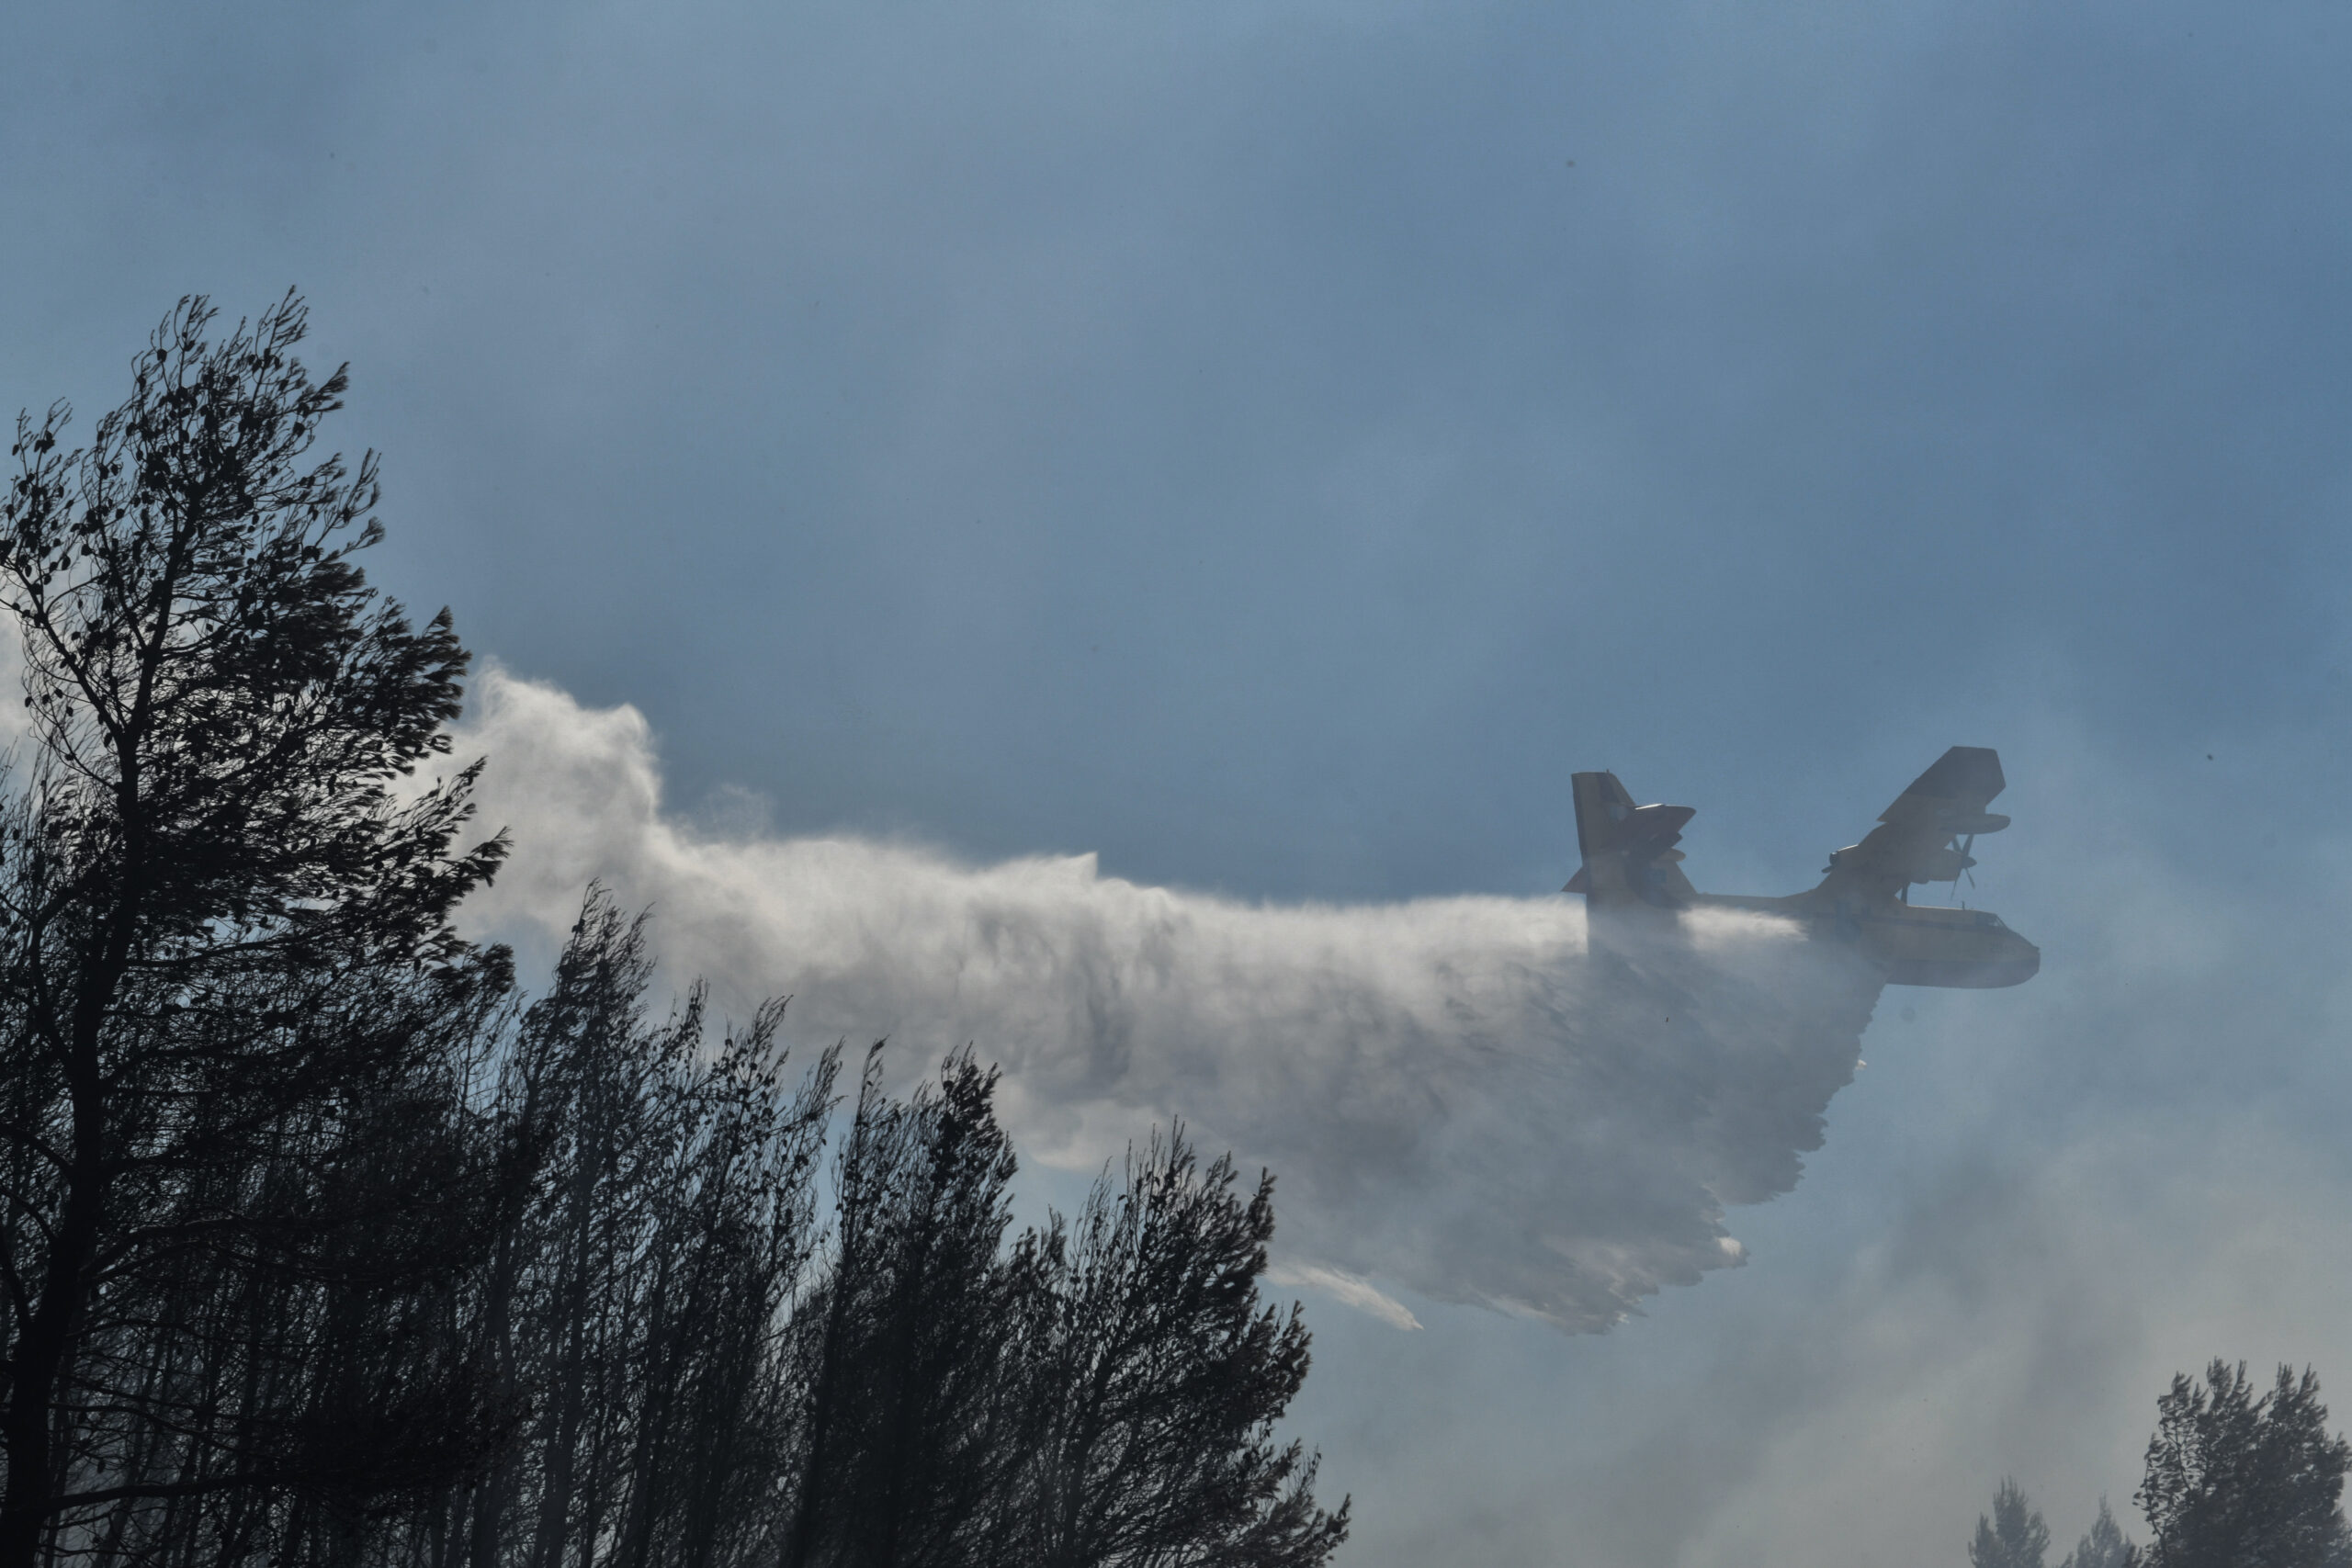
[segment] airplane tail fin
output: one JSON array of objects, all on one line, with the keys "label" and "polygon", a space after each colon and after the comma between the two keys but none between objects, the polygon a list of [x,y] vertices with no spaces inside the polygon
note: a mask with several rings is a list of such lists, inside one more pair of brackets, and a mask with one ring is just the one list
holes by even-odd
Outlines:
[{"label": "airplane tail fin", "polygon": [[1675,847],[1682,828],[1695,814],[1693,807],[1662,805],[1639,806],[1612,773],[1579,772],[1572,776],[1576,818],[1583,865],[1564,891],[1585,894],[1590,909],[1635,907],[1679,908],[1696,898],[1696,891],[1677,864],[1685,857]]}]

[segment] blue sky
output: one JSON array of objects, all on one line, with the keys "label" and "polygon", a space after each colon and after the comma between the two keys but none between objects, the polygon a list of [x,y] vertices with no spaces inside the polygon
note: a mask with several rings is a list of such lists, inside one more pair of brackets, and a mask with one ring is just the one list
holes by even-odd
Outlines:
[{"label": "blue sky", "polygon": [[298,284],[313,302],[315,357],[355,367],[339,440],[384,452],[391,532],[377,574],[509,670],[649,720],[671,811],[718,831],[910,839],[968,861],[1093,852],[1115,876],[1277,903],[1550,893],[1576,866],[1567,773],[1611,767],[1641,795],[1697,805],[1687,870],[1722,891],[1793,890],[1947,744],[1998,746],[2018,827],[1984,847],[1979,897],[2045,946],[2043,976],[2011,994],[1889,993],[1797,1191],[1735,1217],[1751,1258],[1598,1338],[1440,1304],[1409,1337],[1325,1304],[1305,1420],[1362,1510],[1353,1562],[1860,1562],[1900,1548],[1952,1558],[1999,1475],[2014,1471],[2070,1540],[2103,1489],[2124,1504],[2163,1376],[2213,1354],[2311,1360],[2346,1399],[2344,889],[2352,470],[2350,16],[2334,6],[1222,4],[704,5],[51,6],[17,15],[0,72],[0,358],[14,403],[107,407],[147,327],[187,291],[248,311]]}]

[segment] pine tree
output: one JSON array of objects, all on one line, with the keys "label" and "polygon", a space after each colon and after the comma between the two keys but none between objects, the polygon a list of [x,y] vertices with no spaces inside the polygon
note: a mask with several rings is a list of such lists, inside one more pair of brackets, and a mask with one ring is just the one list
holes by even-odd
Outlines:
[{"label": "pine tree", "polygon": [[2004,1478],[1997,1487],[1990,1519],[1982,1515],[1969,1550],[1970,1568],[2043,1568],[2050,1534],[2040,1513],[2030,1509],[2027,1498],[2012,1478]]},{"label": "pine tree", "polygon": [[776,1475],[789,1465],[781,1332],[813,1244],[812,1180],[831,1102],[836,1055],[827,1052],[790,1091],[774,1038],[782,1008],[770,1003],[711,1048],[697,989],[664,1021],[650,1018],[645,998],[654,971],[642,917],[626,918],[604,890],[592,888],[547,995],[530,1008],[505,1059],[498,1101],[519,1143],[537,1151],[537,1182],[502,1235],[475,1299],[474,1320],[485,1355],[533,1415],[484,1484],[443,1499],[441,1510],[464,1535],[469,1565],[563,1563],[592,1549],[604,1562],[697,1566],[753,1557],[771,1529]]},{"label": "pine tree", "polygon": [[[352,557],[380,538],[375,459],[307,461],[320,422],[341,404],[343,372],[315,382],[294,356],[307,321],[294,296],[214,343],[204,301],[183,301],[135,363],[131,396],[98,423],[86,450],[62,446],[67,410],[17,422],[16,476],[0,508],[0,601],[17,617],[32,726],[31,756],[0,825],[0,1035],[9,1142],[0,1279],[9,1298],[0,1568],[30,1568],[51,1532],[118,1500],[175,1504],[254,1488],[294,1489],[339,1519],[435,1470],[472,1466],[483,1425],[447,1426],[464,1369],[354,1359],[359,1340],[411,1311],[485,1225],[455,1212],[431,1257],[404,1255],[390,1214],[429,1196],[375,1138],[389,1126],[423,1149],[471,1126],[452,1100],[447,1052],[473,1053],[508,984],[502,954],[474,952],[450,931],[451,907],[499,864],[500,841],[458,850],[472,773],[413,794],[402,777],[446,747],[466,660],[445,612],[420,630],[367,585]],[[486,1173],[495,1157],[455,1150],[445,1156]],[[350,1245],[351,1225],[381,1232],[386,1247]],[[286,1357],[289,1335],[325,1359]],[[354,1425],[352,1400],[382,1417]]]},{"label": "pine tree", "polygon": [[2101,1497],[2098,1516],[2093,1525],[2062,1563],[2060,1568],[2134,1568],[2139,1561],[2138,1551],[2115,1521],[2106,1498]]},{"label": "pine tree", "polygon": [[2145,1561],[2152,1568],[2233,1568],[2250,1562],[2267,1568],[2331,1568],[2347,1556],[2346,1525],[2339,1506],[2346,1468],[2352,1468],[2352,1445],[2326,1432],[2327,1415],[2314,1373],[2279,1366],[2271,1391],[2256,1396],[2242,1362],[2234,1367],[2216,1359],[2200,1387],[2180,1373],[2159,1402],[2159,1425],[2147,1451],[2145,1480],[2136,1495],[2154,1533]]},{"label": "pine tree", "polygon": [[1263,1173],[1247,1203],[1236,1197],[1229,1156],[1202,1169],[1180,1126],[1129,1158],[1122,1188],[1098,1182],[1066,1250],[1051,1247],[1057,1304],[1052,1337],[1039,1348],[1038,1377],[1051,1388],[1027,1560],[1052,1568],[1106,1568],[1164,1563],[1321,1564],[1347,1535],[1349,1505],[1326,1513],[1312,1499],[1317,1462],[1296,1443],[1278,1447],[1272,1427],[1306,1376],[1309,1339],[1298,1313],[1261,1304],[1256,1292],[1272,1230],[1272,1178]]},{"label": "pine tree", "polygon": [[497,868],[502,840],[461,848],[473,769],[426,787],[407,776],[445,750],[466,659],[444,614],[418,630],[368,586],[352,558],[377,540],[375,463],[306,457],[345,378],[311,379],[292,355],[306,323],[293,296],[216,342],[200,299],[172,313],[86,451],[63,448],[64,410],[18,426],[17,479],[0,510],[0,600],[20,621],[33,725],[29,768],[0,791],[0,1568],[70,1559],[97,1568],[564,1568],[590,1561],[617,1568],[1319,1568],[1345,1537],[1348,1513],[1315,1504],[1316,1461],[1273,1430],[1308,1369],[1305,1324],[1258,1296],[1272,1227],[1272,1177],[1238,1196],[1229,1158],[1202,1169],[1180,1130],[1099,1183],[1074,1228],[1057,1217],[1006,1245],[1014,1156],[992,1107],[997,1077],[965,1049],[907,1100],[885,1093],[877,1050],[840,1145],[830,1235],[813,1199],[835,1107],[836,1050],[786,1086],[778,1002],[716,1030],[699,986],[658,1016],[645,924],[593,887],[546,996],[521,1009],[505,952],[458,940],[450,911]]}]

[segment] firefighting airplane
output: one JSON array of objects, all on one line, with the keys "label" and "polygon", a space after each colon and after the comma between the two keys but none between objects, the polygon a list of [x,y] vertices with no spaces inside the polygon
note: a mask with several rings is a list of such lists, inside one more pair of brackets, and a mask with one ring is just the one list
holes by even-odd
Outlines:
[{"label": "firefighting airplane", "polygon": [[1911,885],[1953,881],[1976,863],[1970,853],[1975,836],[2005,829],[2011,818],[1984,809],[2006,786],[1996,752],[1987,748],[1952,747],[1902,794],[1860,842],[1832,852],[1824,881],[1809,891],[1778,897],[1699,894],[1678,866],[1685,856],[1674,847],[1695,808],[1670,805],[1638,806],[1611,773],[1577,773],[1572,778],[1582,867],[1564,890],[1585,895],[1592,913],[1719,907],[1794,917],[1816,938],[1852,943],[1894,985],[1996,988],[2020,984],[2039,972],[2040,951],[1990,912],[1911,904]]}]

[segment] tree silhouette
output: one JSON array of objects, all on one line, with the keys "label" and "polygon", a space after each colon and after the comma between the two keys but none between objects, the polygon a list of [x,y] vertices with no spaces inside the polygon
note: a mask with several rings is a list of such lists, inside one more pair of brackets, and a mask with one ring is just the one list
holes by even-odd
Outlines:
[{"label": "tree silhouette", "polygon": [[1039,1533],[1027,1560],[1057,1568],[1204,1562],[1305,1563],[1323,1562],[1347,1534],[1348,1506],[1328,1515],[1311,1500],[1317,1463],[1296,1444],[1276,1447],[1271,1428],[1308,1371],[1308,1337],[1297,1312],[1261,1306],[1255,1289],[1272,1232],[1272,1177],[1263,1175],[1246,1205],[1235,1195],[1229,1157],[1201,1169],[1180,1127],[1128,1160],[1123,1187],[1099,1182],[1066,1246],[1057,1238],[1046,1249],[1057,1303],[1040,1373],[1051,1390],[1033,1522]]},{"label": "tree silhouette", "polygon": [[1202,1169],[1179,1128],[1097,1184],[1081,1215],[1008,1237],[1014,1154],[994,1113],[995,1076],[967,1047],[901,1100],[870,1052],[831,1166],[830,1224],[818,1204],[836,1111],[837,1046],[787,1080],[780,1001],[720,1027],[698,986],[659,1012],[645,922],[592,886],[544,997],[522,1006],[505,950],[459,941],[451,911],[500,864],[503,840],[462,846],[474,770],[413,778],[447,747],[466,658],[444,613],[419,630],[368,586],[352,558],[378,539],[376,464],[307,457],[345,377],[312,381],[294,357],[306,318],[295,296],[213,342],[201,299],[171,313],[85,451],[63,447],[64,409],[18,425],[17,477],[0,511],[0,601],[18,618],[32,727],[28,766],[0,792],[0,1303],[8,1382],[0,1393],[0,1568],[70,1560],[96,1568],[1314,1568],[1345,1538],[1348,1510],[1315,1505],[1316,1461],[1273,1430],[1308,1369],[1304,1322],[1258,1296],[1273,1223],[1270,1176],[1245,1201],[1227,1159]]},{"label": "tree silhouette", "polygon": [[2004,1478],[1996,1489],[1991,1517],[1981,1517],[1968,1552],[1971,1568],[2043,1568],[2050,1533],[2040,1513],[2031,1509],[2024,1494],[2012,1478]]},{"label": "tree silhouette", "polygon": [[2136,1495],[2154,1532],[2144,1561],[2153,1568],[2233,1568],[2241,1563],[2265,1568],[2317,1568],[2344,1562],[2349,1546],[2339,1505],[2346,1472],[2352,1467],[2352,1446],[2327,1433],[2317,1378],[2308,1368],[2299,1376],[2281,1364],[2269,1392],[2256,1396],[2242,1362],[2234,1367],[2216,1359],[2200,1386],[2180,1373],[2159,1402],[2159,1425],[2147,1451],[2145,1478]]},{"label": "tree silhouette", "polygon": [[2105,1497],[2100,1498],[2096,1521],[2061,1564],[2061,1568],[2134,1568],[2140,1559],[2136,1550],[2116,1522]]},{"label": "tree silhouette", "polygon": [[[340,405],[344,374],[313,382],[293,355],[306,316],[292,295],[215,344],[203,300],[183,301],[135,363],[131,397],[99,421],[88,449],[62,446],[67,410],[17,422],[16,478],[0,507],[0,594],[22,636],[34,754],[0,829],[0,983],[8,1091],[7,1229],[0,1270],[9,1302],[0,1568],[31,1564],[50,1534],[84,1510],[127,1498],[172,1499],[258,1484],[320,1488],[341,1506],[473,1458],[427,1432],[458,1393],[436,1377],[383,1405],[384,1379],[426,1374],[355,1360],[349,1337],[454,1256],[479,1226],[443,1228],[438,1259],[404,1256],[388,1217],[422,1201],[421,1167],[374,1157],[380,1128],[431,1143],[451,1131],[450,1106],[414,1101],[450,1084],[434,1064],[480,1033],[508,983],[503,955],[471,950],[448,927],[452,905],[496,868],[502,843],[458,850],[471,772],[403,799],[394,786],[446,744],[466,661],[445,613],[419,630],[367,586],[351,556],[379,539],[375,460],[304,462],[321,418]],[[186,1404],[176,1391],[190,1365],[220,1367],[252,1354],[245,1387],[303,1391],[299,1413]],[[263,1318],[345,1347],[299,1369],[264,1344]],[[173,1450],[179,1480],[136,1480],[125,1461]],[[300,1309],[278,1287],[299,1275],[311,1281]],[[134,1350],[114,1343],[134,1323],[147,1341]],[[353,1224],[389,1245],[349,1246]],[[353,1426],[349,1400],[378,1414]]]},{"label": "tree silhouette", "polygon": [[938,1084],[899,1105],[880,1093],[880,1050],[870,1053],[838,1171],[839,1219],[833,1255],[807,1312],[806,1440],[785,1564],[954,1564],[987,1562],[1006,1540],[1007,1505],[1026,1456],[1014,1337],[1034,1316],[1031,1273],[1001,1252],[1014,1159],[990,1105],[995,1076],[978,1067],[967,1051],[948,1059]]}]

